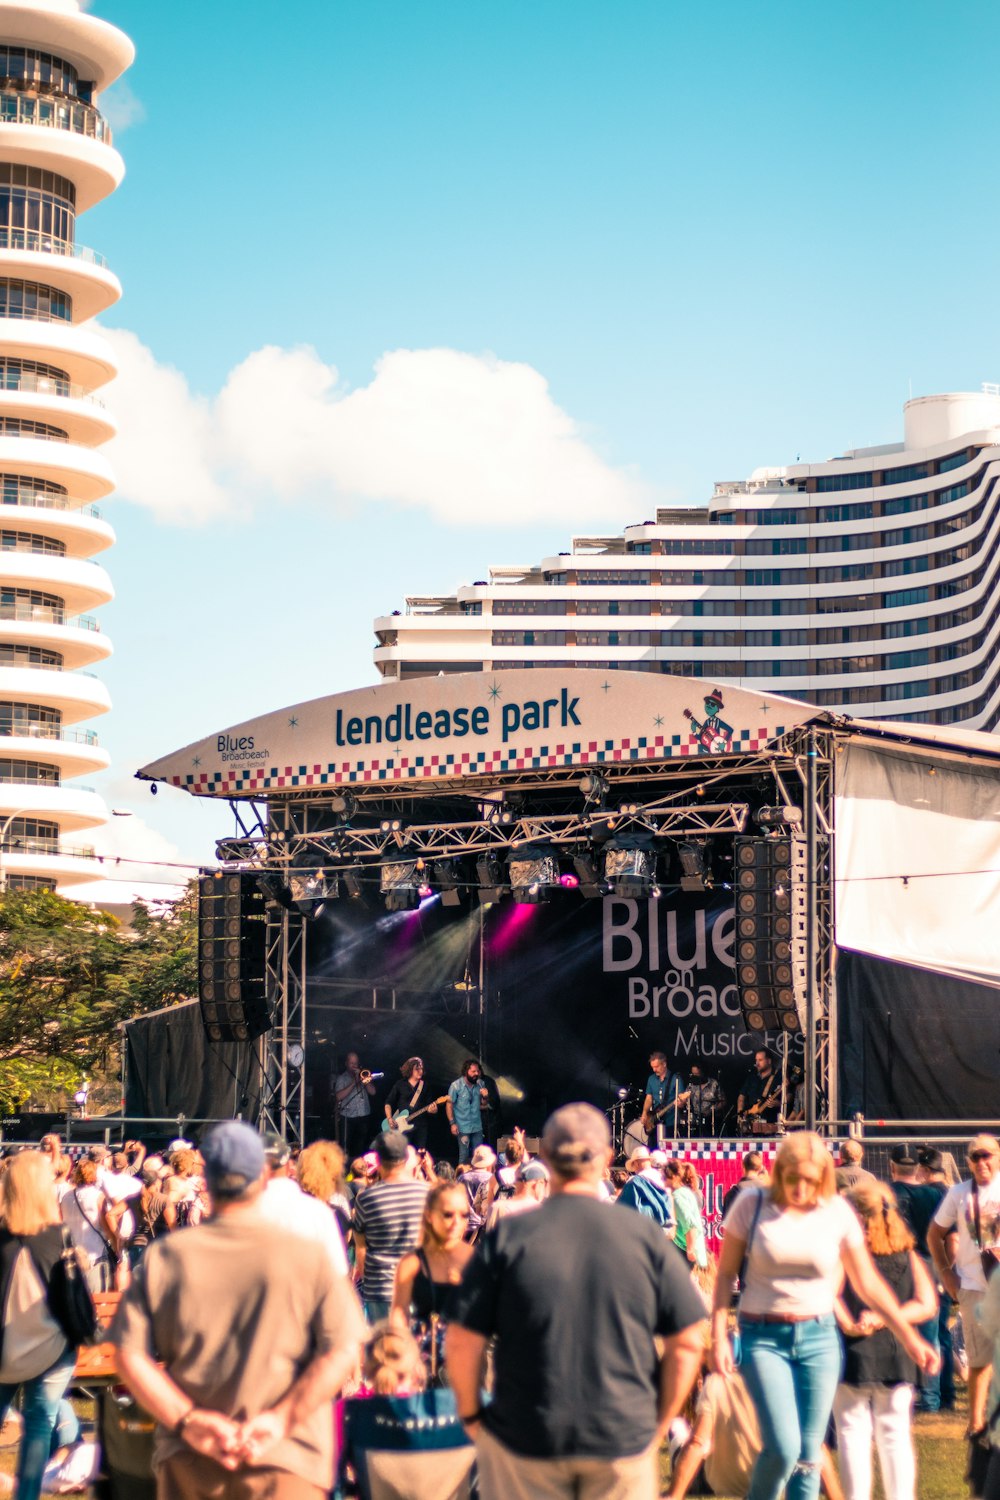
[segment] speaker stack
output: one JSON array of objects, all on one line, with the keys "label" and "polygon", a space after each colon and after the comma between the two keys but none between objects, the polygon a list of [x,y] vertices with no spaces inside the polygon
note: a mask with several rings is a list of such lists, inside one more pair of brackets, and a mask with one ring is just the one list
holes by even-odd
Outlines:
[{"label": "speaker stack", "polygon": [[214,1043],[253,1040],[270,1028],[265,983],[266,921],[264,896],[254,874],[233,872],[218,876],[206,875],[199,878],[199,997],[202,1021],[208,1039]]},{"label": "speaker stack", "polygon": [[807,877],[805,841],[800,837],[785,834],[762,837],[738,837],[735,842],[736,890],[736,966],[737,986],[745,1025],[752,1032],[782,1031],[791,1033],[804,1030],[807,972],[806,963]]}]

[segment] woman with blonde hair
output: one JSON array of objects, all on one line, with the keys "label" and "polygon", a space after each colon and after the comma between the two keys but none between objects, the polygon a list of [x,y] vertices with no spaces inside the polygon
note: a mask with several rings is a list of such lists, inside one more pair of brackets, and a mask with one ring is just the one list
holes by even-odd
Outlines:
[{"label": "woman with blonde hair", "polygon": [[845,1274],[865,1304],[882,1318],[917,1365],[933,1372],[939,1357],[901,1314],[898,1300],[874,1266],[854,1209],[837,1196],[832,1158],[822,1138],[805,1131],[786,1138],[777,1151],[770,1189],[748,1187],[737,1196],[727,1215],[713,1307],[713,1359],[717,1370],[726,1376],[735,1368],[726,1323],[737,1274],[744,1282],[739,1314],[742,1373],[759,1417],[763,1446],[753,1471],[748,1500],[816,1500],[820,1478],[820,1451],[840,1373],[841,1351],[833,1308]]},{"label": "woman with blonde hair", "polygon": [[64,1240],[51,1160],[41,1151],[27,1150],[11,1159],[4,1175],[0,1219],[0,1426],[18,1390],[22,1393],[22,1433],[17,1472],[17,1500],[38,1500],[59,1409],[75,1369],[75,1351],[57,1317],[58,1300],[53,1295],[53,1283],[60,1274]]},{"label": "woman with blonde hair", "polygon": [[428,1194],[424,1208],[420,1242],[417,1250],[403,1257],[397,1265],[390,1317],[396,1327],[411,1327],[421,1340],[434,1378],[440,1369],[444,1328],[449,1320],[465,1269],[475,1250],[464,1240],[469,1214],[468,1194],[459,1182],[438,1183]]},{"label": "woman with blonde hair", "polygon": [[[915,1500],[916,1469],[910,1422],[916,1376],[916,1366],[878,1313],[873,1312],[851,1286],[846,1288],[834,1307],[845,1342],[845,1366],[834,1400],[839,1459],[846,1500],[870,1500],[872,1489],[872,1440],[874,1435],[884,1489],[888,1500]],[[903,1220],[888,1189],[878,1182],[860,1184],[847,1197],[859,1216],[875,1267],[900,1302],[900,1315],[910,1326],[926,1322],[937,1314],[937,1297],[930,1275],[915,1251],[915,1240]]]},{"label": "woman with blonde hair", "polygon": [[346,1160],[343,1150],[337,1143],[326,1140],[317,1140],[300,1152],[296,1167],[297,1180],[302,1191],[324,1203],[330,1208],[346,1242],[350,1229],[351,1204],[347,1192],[345,1172]]}]

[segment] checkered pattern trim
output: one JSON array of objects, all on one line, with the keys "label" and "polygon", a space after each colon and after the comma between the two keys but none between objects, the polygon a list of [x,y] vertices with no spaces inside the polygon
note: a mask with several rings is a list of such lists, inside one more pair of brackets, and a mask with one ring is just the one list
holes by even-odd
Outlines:
[{"label": "checkered pattern trim", "polygon": [[[370,784],[495,774],[501,772],[632,761],[666,760],[707,754],[695,734],[676,734],[556,743],[518,749],[448,754],[391,755],[366,761],[335,760],[326,764],[272,765],[216,771],[194,771],[168,778],[169,783],[198,795],[228,795],[357,783]],[[760,750],[786,730],[779,724],[772,729],[742,730],[734,734],[728,753],[737,754]]]},{"label": "checkered pattern trim", "polygon": [[765,1157],[765,1163],[769,1165],[780,1143],[780,1138],[747,1137],[738,1139],[710,1139],[694,1142],[686,1138],[665,1141],[662,1149],[669,1157],[693,1161],[741,1161],[750,1150],[759,1152]]}]

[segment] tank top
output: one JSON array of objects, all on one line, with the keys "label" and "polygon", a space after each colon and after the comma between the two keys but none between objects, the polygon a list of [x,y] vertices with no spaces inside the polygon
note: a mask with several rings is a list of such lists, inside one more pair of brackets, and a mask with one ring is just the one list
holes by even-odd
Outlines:
[{"label": "tank top", "polygon": [[[915,1383],[917,1367],[904,1351],[891,1331],[885,1328],[863,1338],[845,1338],[845,1366],[842,1380],[847,1386],[871,1383],[889,1386]],[[914,1296],[914,1280],[909,1250],[873,1256],[875,1267],[890,1287],[901,1304]],[[851,1316],[855,1319],[866,1306],[849,1283],[844,1289],[843,1300]]]},{"label": "tank top", "polygon": [[413,1318],[418,1322],[428,1323],[432,1314],[445,1321],[450,1321],[461,1284],[433,1281],[425,1251],[419,1248],[416,1252],[420,1267],[414,1279],[411,1294],[411,1310]]}]

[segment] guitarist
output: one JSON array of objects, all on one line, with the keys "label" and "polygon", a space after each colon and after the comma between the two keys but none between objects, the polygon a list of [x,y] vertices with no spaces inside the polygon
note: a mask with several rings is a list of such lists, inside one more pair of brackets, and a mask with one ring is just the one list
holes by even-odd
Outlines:
[{"label": "guitarist", "polygon": [[749,1127],[755,1121],[762,1121],[771,1125],[777,1124],[781,1111],[781,1077],[777,1070],[772,1053],[761,1047],[754,1053],[754,1068],[744,1081],[737,1102],[737,1116],[741,1123],[742,1133],[750,1133]]},{"label": "guitarist", "polygon": [[674,1106],[682,1102],[680,1076],[669,1071],[665,1054],[657,1050],[648,1058],[651,1072],[647,1080],[641,1118],[643,1127],[649,1137],[663,1138],[674,1133]]},{"label": "guitarist", "polygon": [[421,1058],[414,1056],[406,1060],[400,1069],[401,1076],[391,1088],[384,1102],[385,1118],[390,1121],[401,1109],[406,1109],[412,1114],[419,1110],[425,1111],[411,1124],[408,1134],[411,1143],[417,1151],[426,1148],[429,1116],[437,1113],[438,1107],[430,1090],[425,1089],[424,1066]]}]

